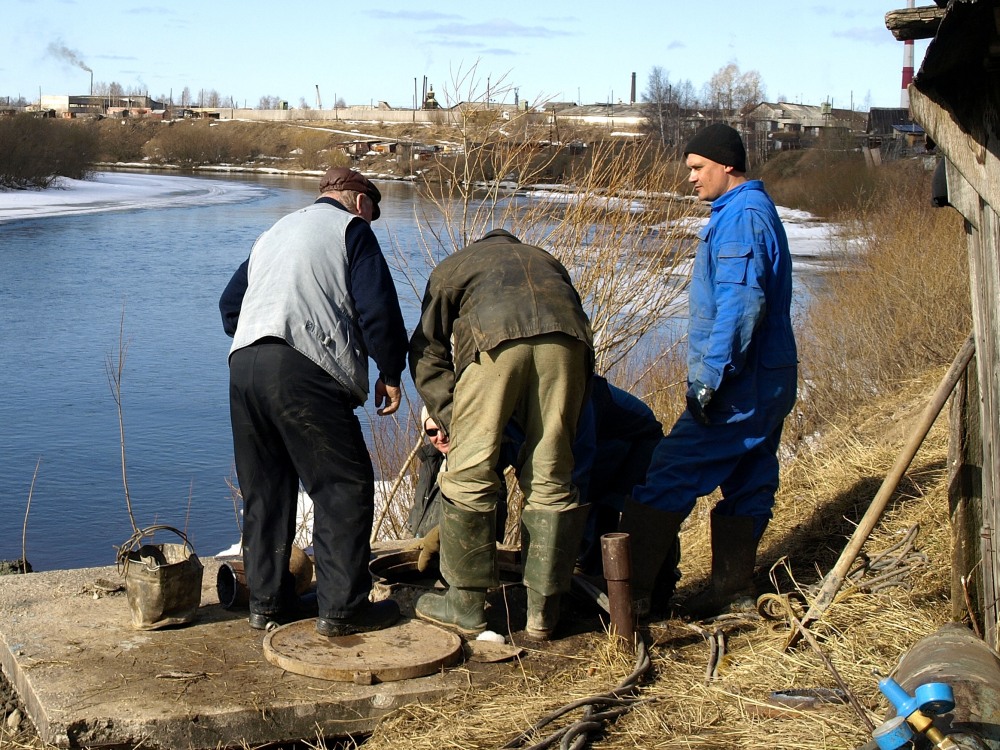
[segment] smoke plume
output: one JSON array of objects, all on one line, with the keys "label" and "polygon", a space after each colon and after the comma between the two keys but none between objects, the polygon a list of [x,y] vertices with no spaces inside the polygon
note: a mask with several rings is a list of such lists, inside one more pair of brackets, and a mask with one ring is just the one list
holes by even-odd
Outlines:
[{"label": "smoke plume", "polygon": [[83,62],[77,52],[68,48],[63,43],[51,42],[48,47],[48,53],[51,55],[85,71],[93,73],[92,69]]}]

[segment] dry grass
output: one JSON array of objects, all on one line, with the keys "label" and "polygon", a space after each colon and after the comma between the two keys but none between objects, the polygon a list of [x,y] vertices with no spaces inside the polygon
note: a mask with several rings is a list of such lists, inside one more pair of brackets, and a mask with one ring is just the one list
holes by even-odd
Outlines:
[{"label": "dry grass", "polygon": [[830,414],[844,413],[848,407],[884,393],[915,373],[950,362],[971,330],[971,316],[966,245],[959,213],[930,207],[929,175],[914,164],[893,164],[880,175],[879,198],[860,205],[849,225],[852,231],[843,238],[842,266],[826,277],[809,308],[807,319],[799,336],[801,367],[798,419],[789,426],[807,434],[823,427]]},{"label": "dry grass", "polygon": [[[777,709],[768,699],[773,691],[819,687],[837,688],[836,681],[818,654],[803,642],[788,654],[781,652],[790,630],[786,622],[750,620],[727,626],[726,653],[715,680],[705,681],[709,649],[703,637],[678,620],[669,620],[648,630],[654,670],[639,692],[652,702],[637,707],[606,729],[592,747],[613,748],[854,748],[871,739],[864,722],[849,705],[830,705],[814,710]],[[879,724],[886,709],[871,669],[889,673],[908,648],[949,620],[950,541],[945,484],[947,439],[942,418],[930,433],[905,480],[864,549],[869,555],[893,547],[914,524],[919,526],[916,547],[927,556],[928,564],[910,569],[898,586],[873,595],[845,585],[842,596],[810,630],[820,639],[822,649],[874,725]],[[782,559],[803,591],[812,592],[819,577],[814,567],[829,570],[904,442],[909,421],[920,413],[941,372],[932,372],[902,392],[870,407],[871,418],[847,420],[786,469],[773,523],[763,539],[761,564],[765,570]],[[585,647],[566,654],[559,671],[538,676],[531,652],[493,688],[479,690],[436,704],[405,707],[381,724],[364,746],[373,750],[389,748],[499,748],[553,709],[585,696],[607,692],[632,670],[632,656],[612,647],[604,633],[594,633]],[[681,593],[697,585],[708,564],[707,523],[696,513],[682,533],[684,578]],[[793,588],[787,573],[781,590]]]}]

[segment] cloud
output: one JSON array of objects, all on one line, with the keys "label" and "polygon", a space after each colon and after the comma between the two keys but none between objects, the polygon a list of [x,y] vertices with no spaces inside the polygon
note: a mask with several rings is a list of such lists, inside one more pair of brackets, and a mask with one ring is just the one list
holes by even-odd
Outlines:
[{"label": "cloud", "polygon": [[896,43],[893,37],[884,27],[880,28],[866,27],[855,27],[839,31],[832,31],[828,33],[831,37],[844,39],[868,45],[892,42]]},{"label": "cloud", "polygon": [[169,8],[161,6],[141,6],[123,11],[125,14],[140,15],[144,16],[149,15],[175,15],[175,11]]},{"label": "cloud", "polygon": [[372,15],[385,15],[390,16],[394,19],[399,19],[413,21],[432,21],[458,20],[463,17],[456,14],[422,11],[416,11],[376,9],[372,11]]},{"label": "cloud", "polygon": [[499,48],[487,48],[482,50],[482,54],[487,55],[505,56],[509,56],[521,54],[509,49]]},{"label": "cloud", "polygon": [[571,33],[542,26],[526,26],[504,19],[498,19],[477,23],[461,23],[441,24],[431,29],[431,32],[447,36],[468,36],[493,38],[498,37],[517,37],[550,38],[572,36]]}]

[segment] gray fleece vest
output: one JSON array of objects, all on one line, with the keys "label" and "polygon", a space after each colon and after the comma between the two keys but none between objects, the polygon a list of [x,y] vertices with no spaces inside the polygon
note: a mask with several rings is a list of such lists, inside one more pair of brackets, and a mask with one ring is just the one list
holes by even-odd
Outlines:
[{"label": "gray fleece vest", "polygon": [[367,400],[369,379],[367,355],[350,291],[345,232],[354,215],[333,206],[321,203],[311,205],[282,218],[258,238],[249,255],[248,284],[230,354],[265,337],[279,337],[318,365],[352,393],[360,404]]}]

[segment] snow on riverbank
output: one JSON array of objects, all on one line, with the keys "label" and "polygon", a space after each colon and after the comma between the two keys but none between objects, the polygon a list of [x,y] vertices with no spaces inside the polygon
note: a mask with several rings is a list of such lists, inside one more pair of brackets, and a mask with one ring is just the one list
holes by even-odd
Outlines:
[{"label": "snow on riverbank", "polygon": [[19,220],[116,211],[244,202],[263,195],[267,189],[256,184],[184,176],[102,172],[95,174],[92,180],[77,180],[58,178],[49,189],[41,190],[0,190],[0,222]]},{"label": "snow on riverbank", "polygon": [[[188,176],[115,172],[98,172],[91,181],[58,178],[53,187],[45,190],[0,190],[0,222],[79,214],[196,205],[233,203],[251,200],[263,194],[267,188],[257,184]],[[797,269],[802,271],[815,270],[841,252],[837,237],[841,229],[839,225],[822,222],[806,212],[779,207]],[[552,200],[555,193],[539,188],[530,194],[543,199]]]}]

